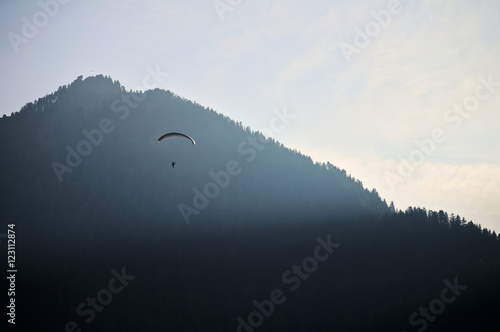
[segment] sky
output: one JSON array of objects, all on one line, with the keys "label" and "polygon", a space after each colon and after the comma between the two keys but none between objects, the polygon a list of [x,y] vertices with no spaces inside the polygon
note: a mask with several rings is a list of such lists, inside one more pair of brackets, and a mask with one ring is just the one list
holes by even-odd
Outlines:
[{"label": "sky", "polygon": [[0,115],[19,111],[22,106],[56,90],[82,75],[103,74],[121,82],[127,89],[144,90],[152,86],[168,90],[239,121],[255,130],[270,129],[277,110],[290,114],[289,124],[278,132],[267,132],[285,145],[312,157],[316,162],[327,162],[344,169],[370,189],[375,188],[383,198],[404,210],[410,205],[451,212],[490,229],[500,232],[500,55],[500,1],[409,0],[393,1],[277,0],[99,0],[29,0],[0,3],[0,55],[2,100]]}]

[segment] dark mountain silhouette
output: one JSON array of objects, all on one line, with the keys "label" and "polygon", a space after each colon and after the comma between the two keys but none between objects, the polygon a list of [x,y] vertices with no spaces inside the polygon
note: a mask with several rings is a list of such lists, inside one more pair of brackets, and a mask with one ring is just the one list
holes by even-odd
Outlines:
[{"label": "dark mountain silhouette", "polygon": [[[128,91],[110,77],[96,76],[78,80],[0,120],[0,146],[2,153],[0,214],[5,232],[8,224],[15,224],[18,273],[16,281],[16,328],[40,331],[173,331],[448,331],[496,331],[500,289],[500,243],[496,234],[456,215],[417,208],[398,211],[381,199],[375,189],[367,191],[361,182],[331,164],[321,164],[220,114],[169,92],[157,89],[144,92]],[[186,133],[196,139],[196,147],[187,139],[170,139],[157,143],[158,137],[170,131]],[[286,124],[286,111],[275,117]]]}]

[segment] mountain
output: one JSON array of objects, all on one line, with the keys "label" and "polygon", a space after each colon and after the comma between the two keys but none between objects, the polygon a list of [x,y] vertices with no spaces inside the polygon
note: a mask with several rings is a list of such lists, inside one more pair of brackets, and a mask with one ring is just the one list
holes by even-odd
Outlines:
[{"label": "mountain", "polygon": [[[16,324],[24,329],[79,331],[307,331],[422,330],[487,331],[495,327],[500,291],[500,243],[496,234],[456,215],[417,208],[398,211],[381,199],[375,189],[367,191],[360,182],[332,164],[315,164],[311,158],[199,104],[163,90],[129,91],[108,76],[78,77],[73,83],[22,107],[21,111],[0,119],[0,147],[3,155],[0,171],[2,227],[15,229],[18,271],[16,277]],[[174,138],[157,143],[158,137],[172,131],[185,133],[196,139],[196,146],[186,139]],[[286,109],[275,112],[276,122],[287,123]]]}]

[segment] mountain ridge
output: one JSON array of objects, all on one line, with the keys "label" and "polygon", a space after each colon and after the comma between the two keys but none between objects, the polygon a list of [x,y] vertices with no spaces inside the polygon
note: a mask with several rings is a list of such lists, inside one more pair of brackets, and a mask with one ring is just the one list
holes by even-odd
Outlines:
[{"label": "mountain ridge", "polygon": [[[174,151],[173,156],[187,155],[186,160],[178,160],[176,171],[191,168],[201,160],[210,166],[198,171],[199,183],[191,182],[189,187],[203,191],[203,187],[214,181],[209,176],[211,172],[223,172],[228,162],[235,161],[240,170],[250,173],[257,164],[268,162],[267,166],[260,165],[270,173],[274,172],[273,180],[287,185],[287,179],[281,173],[297,171],[293,169],[296,163],[301,163],[305,167],[320,169],[326,174],[321,176],[337,180],[336,184],[357,192],[367,204],[375,204],[380,212],[388,212],[387,204],[379,198],[375,190],[369,191],[363,188],[361,182],[346,175],[345,170],[341,170],[330,164],[314,164],[311,158],[285,147],[280,143],[271,138],[265,138],[262,133],[253,131],[239,123],[212,110],[177,96],[169,91],[164,91],[157,89],[144,92],[126,92],[119,82],[102,76],[88,78],[84,80],[80,77],[67,87],[63,86],[57,91],[33,103],[29,103],[18,113],[13,115],[12,119],[25,117],[36,112],[42,122],[37,129],[33,123],[32,128],[39,139],[40,149],[46,153],[45,160],[51,152],[53,161],[49,162],[53,175],[61,184],[82,171],[78,168],[86,168],[89,161],[98,156],[104,158],[103,154],[125,154],[124,145],[131,151],[146,150],[147,157],[160,159],[160,155]],[[189,150],[181,143],[155,146],[157,137],[171,129],[192,133],[198,137],[196,149]],[[303,183],[294,191],[304,191],[302,198],[307,197],[307,192],[314,194],[311,190],[306,190],[307,183]],[[294,182],[300,183],[305,174],[296,173]],[[289,159],[290,162],[280,162],[273,154]],[[254,173],[254,181],[260,181],[261,176]],[[324,197],[316,195],[315,200],[320,201]],[[41,114],[47,114],[47,119],[42,119]],[[178,203],[187,205],[190,199],[186,199],[186,203]],[[216,164],[210,159],[218,159]],[[117,149],[110,148],[111,143]],[[170,163],[162,159],[163,164]],[[260,192],[257,186],[253,189]],[[156,123],[164,123],[161,127]],[[339,200],[342,194],[337,194]],[[46,170],[46,164],[42,167]]]}]

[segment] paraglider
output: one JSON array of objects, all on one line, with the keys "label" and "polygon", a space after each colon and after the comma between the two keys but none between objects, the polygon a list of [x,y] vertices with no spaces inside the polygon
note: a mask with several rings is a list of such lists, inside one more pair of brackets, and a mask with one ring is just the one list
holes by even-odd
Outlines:
[{"label": "paraglider", "polygon": [[191,144],[195,145],[195,143],[194,139],[193,139],[187,135],[180,133],[174,132],[169,133],[165,134],[158,139],[158,143],[163,140],[173,137],[183,137],[188,139],[193,143]]},{"label": "paraglider", "polygon": [[[194,139],[184,134],[175,132],[171,132],[163,135],[158,139],[158,143],[166,139],[173,137],[180,137],[188,139],[192,142],[193,145],[195,145],[195,143]],[[176,164],[174,160],[171,164],[172,166],[172,168],[174,168]]]}]

